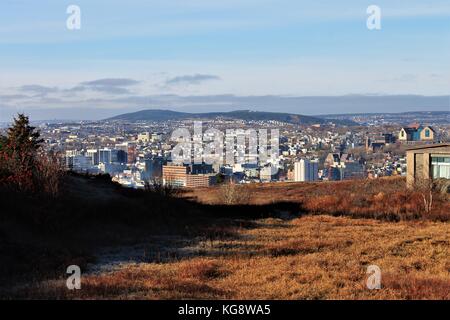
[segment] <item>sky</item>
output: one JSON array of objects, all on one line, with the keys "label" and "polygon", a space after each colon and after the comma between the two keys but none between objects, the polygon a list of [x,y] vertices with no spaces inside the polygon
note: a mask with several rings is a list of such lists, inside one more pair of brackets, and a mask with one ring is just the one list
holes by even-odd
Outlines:
[{"label": "sky", "polygon": [[[450,0],[327,0],[323,1],[283,0],[148,0],[70,0],[1,0],[0,5],[0,121],[6,121],[16,112],[23,111],[41,119],[71,118],[78,119],[94,119],[130,111],[152,108],[199,112],[238,109],[292,112],[302,114],[323,114],[332,113],[406,111],[428,108],[435,110],[450,110]],[[369,16],[366,8],[375,4],[381,9],[381,30],[368,30],[366,22]],[[69,15],[66,8],[76,4],[81,10],[81,29],[69,30],[66,24]],[[374,99],[385,103],[369,103]]]}]

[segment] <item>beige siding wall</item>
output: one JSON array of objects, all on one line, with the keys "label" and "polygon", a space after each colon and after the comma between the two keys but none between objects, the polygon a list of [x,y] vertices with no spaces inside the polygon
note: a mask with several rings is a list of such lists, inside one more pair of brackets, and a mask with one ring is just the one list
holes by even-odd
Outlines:
[{"label": "beige siding wall", "polygon": [[408,138],[406,133],[404,129],[401,129],[399,133],[398,139],[402,141],[406,141],[407,139]]},{"label": "beige siding wall", "polygon": [[419,180],[421,181],[430,179],[430,153],[419,153],[407,152],[407,186],[410,188],[414,186],[415,182]]},{"label": "beige siding wall", "polygon": [[423,161],[422,174],[422,178],[425,180],[429,180],[430,178],[430,154],[428,153],[424,153],[423,156]]},{"label": "beige siding wall", "polygon": [[[434,133],[430,128],[426,127],[420,132],[420,139],[424,141],[430,141],[434,140]],[[430,137],[426,137],[426,130],[429,130],[430,135],[428,136]]]},{"label": "beige siding wall", "polygon": [[414,184],[414,180],[415,158],[415,154],[412,152],[407,152],[407,157],[406,155],[407,161],[407,186],[408,188],[412,188]]}]

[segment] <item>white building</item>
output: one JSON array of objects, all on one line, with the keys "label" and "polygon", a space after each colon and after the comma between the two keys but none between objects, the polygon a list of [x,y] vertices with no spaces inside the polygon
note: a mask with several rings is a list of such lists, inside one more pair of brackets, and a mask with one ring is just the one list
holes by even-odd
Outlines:
[{"label": "white building", "polygon": [[138,134],[137,140],[142,143],[149,143],[151,139],[152,136],[151,135],[149,132],[143,132],[145,133]]},{"label": "white building", "polygon": [[99,154],[97,149],[88,149],[86,152],[86,156],[91,159],[91,164],[94,165],[98,165],[99,163]]},{"label": "white building", "polygon": [[318,160],[301,159],[300,161],[294,163],[294,180],[297,182],[310,181],[314,181],[318,180]]},{"label": "white building", "polygon": [[260,180],[264,182],[269,182],[271,181],[273,176],[278,172],[278,168],[270,166],[265,166],[260,169]]}]

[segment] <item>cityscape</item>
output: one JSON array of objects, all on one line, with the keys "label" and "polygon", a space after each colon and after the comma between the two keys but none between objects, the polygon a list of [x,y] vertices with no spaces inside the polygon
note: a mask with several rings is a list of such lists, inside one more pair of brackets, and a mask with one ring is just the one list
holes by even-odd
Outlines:
[{"label": "cityscape", "polygon": [[262,319],[301,316],[307,311],[319,316],[328,312],[351,314],[354,310],[348,302],[371,310],[397,306],[406,317],[423,307],[390,301],[434,300],[432,311],[447,307],[450,295],[450,4],[449,0],[365,1],[247,0],[183,0],[33,1],[0,1],[0,307],[11,305],[11,315],[31,310],[47,314],[62,300],[77,301],[66,308],[81,319],[92,313],[83,308],[91,306],[109,309],[121,317],[141,316],[187,319]]},{"label": "cityscape", "polygon": [[[398,116],[398,122],[384,121],[393,115],[378,115],[376,120],[361,119],[351,127],[338,125],[331,120],[327,122],[308,125],[269,120],[251,121],[220,117],[202,120],[203,131],[213,128],[220,130],[235,127],[231,143],[233,161],[229,163],[222,158],[207,164],[203,156],[194,164],[195,152],[202,152],[206,140],[210,140],[204,132],[200,132],[200,143],[197,151],[194,144],[190,148],[191,157],[183,164],[172,160],[173,148],[180,142],[193,142],[197,138],[193,135],[189,141],[182,141],[180,137],[172,137],[172,132],[181,127],[193,132],[195,119],[159,121],[142,121],[108,120],[95,122],[61,123],[43,123],[38,127],[49,151],[57,154],[66,169],[85,174],[109,174],[112,180],[126,187],[137,188],[145,188],[145,184],[154,183],[172,184],[181,187],[206,187],[214,185],[219,181],[231,181],[238,184],[278,182],[327,181],[373,178],[389,176],[406,176],[406,148],[416,145],[449,142],[450,121],[428,124],[413,123],[402,126],[411,118]],[[248,145],[250,134],[249,130],[274,129],[279,130],[278,153],[263,162],[257,160],[252,161]],[[239,155],[239,149],[242,149],[242,161],[234,161]],[[450,112],[441,112],[444,117],[450,117]],[[177,171],[177,180],[169,177]],[[241,136],[244,142],[239,144],[237,136]],[[185,167],[175,169],[175,165]],[[223,150],[228,146],[222,146]]]}]

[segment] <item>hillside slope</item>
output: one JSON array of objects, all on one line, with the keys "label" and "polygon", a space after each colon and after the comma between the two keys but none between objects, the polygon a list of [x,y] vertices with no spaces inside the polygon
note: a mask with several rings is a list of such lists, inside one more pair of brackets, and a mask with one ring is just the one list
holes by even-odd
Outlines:
[{"label": "hillside slope", "polygon": [[[268,112],[264,112],[245,110],[240,110],[228,112],[196,113],[189,113],[166,110],[143,110],[137,112],[122,114],[105,120],[140,121],[162,121],[175,120],[198,119],[215,119],[219,118],[244,120],[249,121],[277,121],[295,124],[324,124],[331,121],[316,117],[285,113]],[[346,120],[333,120],[334,123],[342,125],[355,125],[354,121]]]}]

